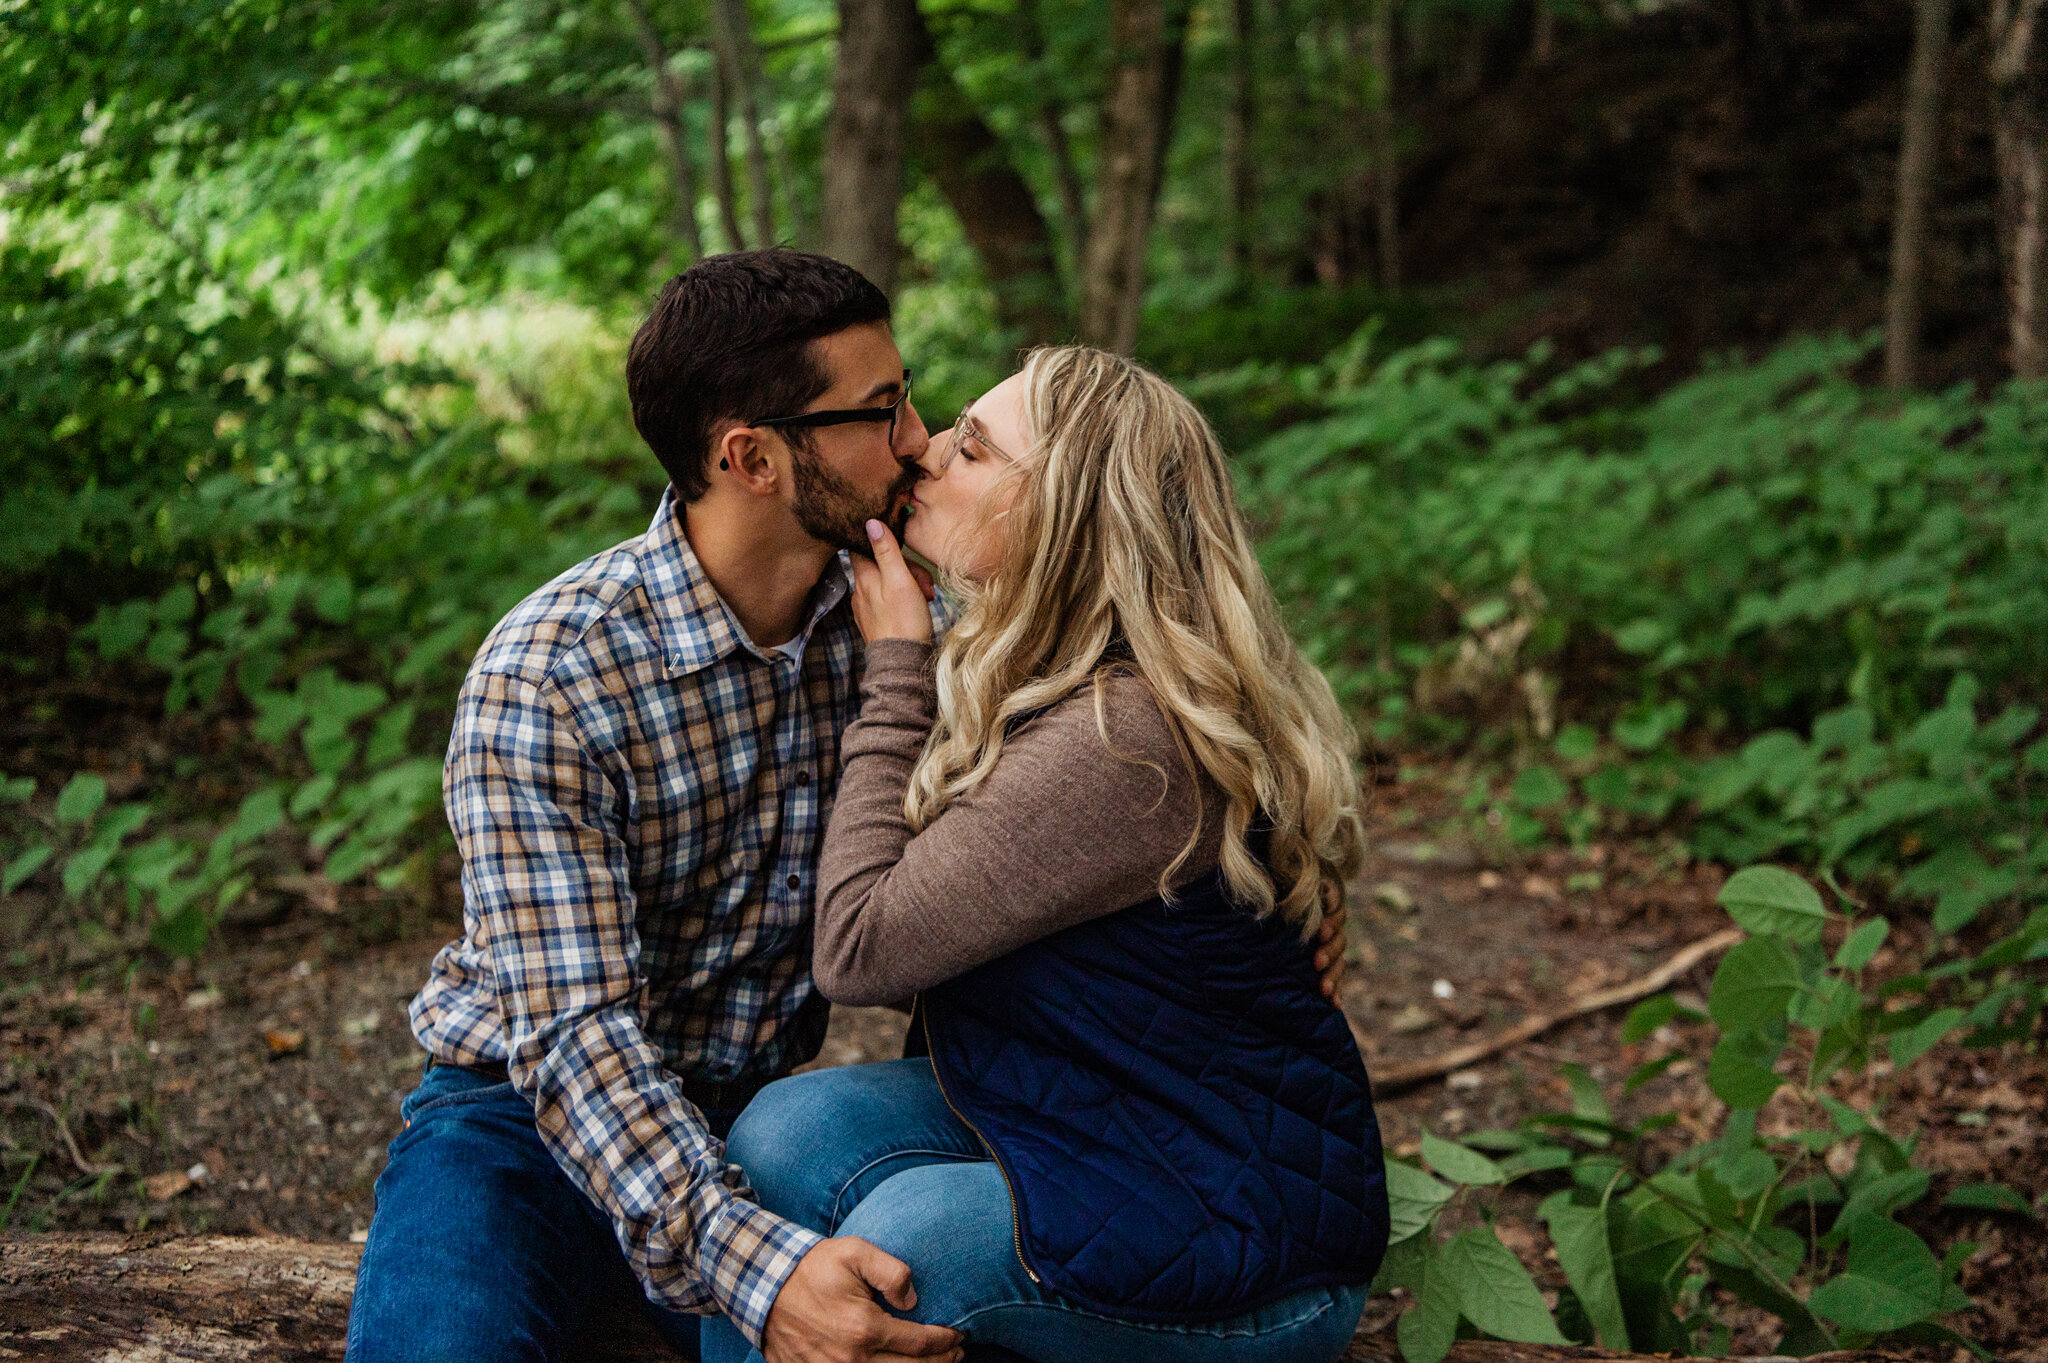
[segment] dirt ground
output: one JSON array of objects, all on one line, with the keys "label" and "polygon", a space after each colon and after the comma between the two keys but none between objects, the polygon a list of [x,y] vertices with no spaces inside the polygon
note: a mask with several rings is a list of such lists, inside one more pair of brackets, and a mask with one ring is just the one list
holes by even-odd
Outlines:
[{"label": "dirt ground", "polygon": [[[0,1157],[8,1232],[99,1229],[282,1234],[339,1242],[364,1234],[398,1103],[422,1070],[404,1011],[434,951],[457,930],[454,921],[417,921],[364,897],[283,896],[270,921],[233,927],[195,964],[118,953],[18,894],[12,898],[0,1008]],[[1636,976],[1727,922],[1711,901],[1722,874],[1667,845],[1603,846],[1517,858],[1472,836],[1429,771],[1379,789],[1371,861],[1353,890],[1352,963],[1342,1000],[1371,1066],[1436,1054],[1568,998]],[[1568,1106],[1558,1064],[1577,1060],[1606,1085],[1622,1117],[1675,1106],[1683,1126],[1705,1131],[1720,1109],[1705,1087],[1703,1038],[1681,1025],[1633,1046],[1619,1043],[1620,1009],[1563,1026],[1490,1061],[1381,1101],[1381,1119],[1390,1151],[1412,1155],[1425,1128],[1447,1135],[1510,1125],[1529,1112]],[[1920,1129],[1921,1162],[1939,1172],[1932,1204],[1953,1184],[1993,1176],[2033,1197],[2048,1189],[2042,1125],[2048,1110],[2048,1067],[2034,1042],[1991,1052],[1940,1051],[1902,1078],[1879,1074],[1892,1130]],[[2048,1231],[2021,1216],[1927,1210],[1913,1219],[1939,1249],[1963,1237],[1980,1243],[1962,1279],[1979,1305],[1954,1323],[2008,1360],[2048,1363]],[[884,1010],[836,1010],[820,1066],[895,1056],[905,1022]],[[1549,1286],[1562,1282],[1530,1217],[1535,1197],[1512,1192],[1502,1201],[1501,1233]],[[1619,1083],[1635,1066],[1677,1048],[1689,1057],[1627,1099]],[[1737,1353],[1768,1354],[1776,1332],[1768,1319],[1738,1315]],[[1373,1306],[1367,1326],[1391,1331],[1400,1296]],[[1678,985],[1703,996],[1711,962]],[[1912,953],[1911,933],[1900,933],[1886,950]]]}]

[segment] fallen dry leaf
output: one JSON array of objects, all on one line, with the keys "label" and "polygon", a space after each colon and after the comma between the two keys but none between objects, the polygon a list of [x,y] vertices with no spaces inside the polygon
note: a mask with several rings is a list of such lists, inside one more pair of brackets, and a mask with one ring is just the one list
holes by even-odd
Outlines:
[{"label": "fallen dry leaf", "polygon": [[194,1185],[194,1181],[186,1170],[169,1170],[146,1178],[141,1181],[144,1192],[150,1199],[161,1201],[173,1198],[187,1191]]},{"label": "fallen dry leaf", "polygon": [[1403,886],[1393,881],[1382,881],[1373,886],[1373,897],[1377,903],[1395,911],[1403,913],[1414,912],[1416,905],[1413,895]]},{"label": "fallen dry leaf", "polygon": [[1418,1005],[1410,1004],[1398,1012],[1388,1024],[1391,1030],[1400,1035],[1418,1034],[1437,1025],[1438,1019],[1436,1015]]},{"label": "fallen dry leaf", "polygon": [[268,1029],[263,1032],[263,1038],[273,1057],[281,1057],[298,1053],[304,1048],[306,1037],[302,1030]]}]

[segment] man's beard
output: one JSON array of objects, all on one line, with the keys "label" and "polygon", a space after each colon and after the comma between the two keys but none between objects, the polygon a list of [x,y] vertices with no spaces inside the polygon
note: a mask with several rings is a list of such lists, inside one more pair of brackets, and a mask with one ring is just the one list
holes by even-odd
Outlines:
[{"label": "man's beard", "polygon": [[851,482],[825,465],[816,455],[792,445],[794,480],[794,513],[802,529],[814,538],[833,547],[864,555],[873,553],[865,527],[870,518],[889,524],[898,500],[922,475],[915,465],[907,467],[903,476],[875,499],[867,500]]}]

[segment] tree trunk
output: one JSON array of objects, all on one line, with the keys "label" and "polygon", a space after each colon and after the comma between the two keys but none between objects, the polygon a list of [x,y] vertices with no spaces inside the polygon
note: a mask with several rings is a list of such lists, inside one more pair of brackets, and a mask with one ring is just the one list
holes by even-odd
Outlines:
[{"label": "tree trunk", "polygon": [[2038,36],[2045,0],[1993,0],[1991,19],[1993,50],[1991,63],[1994,145],[1998,178],[1997,218],[2007,292],[2011,365],[2016,376],[2026,378],[2048,377],[2048,218],[2048,87],[2048,47]]},{"label": "tree trunk", "polygon": [[652,80],[651,109],[657,139],[669,166],[673,199],[671,225],[674,236],[687,248],[690,262],[703,256],[703,243],[696,217],[696,190],[685,137],[684,116],[686,101],[681,82],[670,65],[668,48],[642,0],[624,0]]},{"label": "tree trunk", "polygon": [[[1070,266],[1077,268],[1087,236],[1087,211],[1084,190],[1065,125],[1065,106],[1050,90],[1048,80],[1048,91],[1033,112],[1037,126],[1052,163],[1061,206],[1062,234]],[[1024,27],[1027,57],[1037,72],[1047,71],[1047,57],[1042,16],[1036,0],[1019,0],[1019,17]]]},{"label": "tree trunk", "polygon": [[730,80],[743,123],[754,246],[765,247],[778,241],[774,220],[772,189],[759,103],[759,58],[743,0],[711,0],[714,42]]},{"label": "tree trunk", "polygon": [[1146,255],[1172,117],[1183,38],[1185,13],[1178,0],[1110,0],[1110,65],[1098,136],[1095,207],[1083,261],[1080,335],[1088,343],[1127,353],[1135,343]]},{"label": "tree trunk", "polygon": [[710,128],[709,145],[713,189],[728,250],[739,251],[747,249],[747,243],[740,227],[729,147],[730,135],[730,79],[722,53],[716,53],[712,65]]},{"label": "tree trunk", "polygon": [[1932,189],[1939,129],[1939,99],[1951,12],[1951,0],[1915,0],[1916,27],[1902,121],[1901,148],[1898,161],[1889,286],[1886,309],[1886,381],[1893,389],[1902,390],[1915,383],[1921,322],[1922,254],[1927,203]]},{"label": "tree trunk", "polygon": [[999,324],[1019,332],[1026,346],[1058,341],[1066,332],[1050,231],[1029,186],[1015,169],[999,136],[989,127],[938,56],[930,31],[919,17],[917,54],[923,70],[911,125],[912,146],[925,173],[929,174],[953,209],[995,295]]},{"label": "tree trunk", "polygon": [[1223,136],[1225,194],[1230,216],[1227,263],[1233,279],[1243,280],[1251,265],[1256,204],[1256,168],[1253,157],[1253,141],[1256,124],[1256,99],[1254,45],[1256,19],[1253,0],[1231,0],[1231,89]]},{"label": "tree trunk", "polygon": [[920,51],[918,33],[922,26],[913,0],[839,0],[839,39],[833,79],[833,104],[826,135],[822,201],[821,246],[823,252],[856,267],[887,294],[894,290],[898,254],[898,212],[903,190],[905,128]]},{"label": "tree trunk", "polygon": [[930,63],[918,99],[912,139],[920,162],[953,208],[994,292],[999,324],[1018,331],[1026,346],[1058,341],[1065,332],[1050,231],[1029,187],[1011,164],[1001,141],[973,107],[942,63]]},{"label": "tree trunk", "polygon": [[1375,0],[1372,13],[1370,46],[1374,88],[1369,125],[1376,186],[1375,199],[1379,286],[1388,293],[1399,289],[1401,281],[1399,218],[1400,164],[1394,129],[1397,66],[1395,58],[1395,0]]}]

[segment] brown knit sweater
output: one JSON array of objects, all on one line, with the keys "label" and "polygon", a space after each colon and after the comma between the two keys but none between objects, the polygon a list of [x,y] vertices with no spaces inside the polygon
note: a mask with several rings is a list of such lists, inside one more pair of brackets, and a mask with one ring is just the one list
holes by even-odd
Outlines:
[{"label": "brown knit sweater", "polygon": [[901,810],[908,780],[935,718],[931,644],[882,639],[868,644],[860,714],[843,739],[841,784],[822,848],[814,957],[816,984],[834,1002],[861,1005],[892,1003],[1068,926],[1113,912],[1150,897],[1201,818],[1202,841],[1174,878],[1182,886],[1215,870],[1222,840],[1223,793],[1205,773],[1196,777],[1148,687],[1126,675],[1105,682],[1104,708],[1109,744],[1098,727],[1093,687],[1084,687],[1013,733],[987,780],[914,835]]}]

